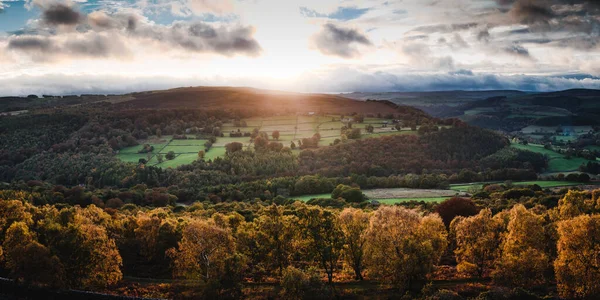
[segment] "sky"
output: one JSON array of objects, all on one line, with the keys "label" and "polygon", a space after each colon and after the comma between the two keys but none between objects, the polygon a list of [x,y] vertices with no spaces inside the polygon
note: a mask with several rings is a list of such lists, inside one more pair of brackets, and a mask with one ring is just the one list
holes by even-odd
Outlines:
[{"label": "sky", "polygon": [[243,86],[301,92],[365,92],[514,89],[529,91],[550,91],[574,88],[600,88],[600,0],[310,0],[304,1],[282,0],[0,0],[0,95],[57,94],[107,94],[190,86]]}]

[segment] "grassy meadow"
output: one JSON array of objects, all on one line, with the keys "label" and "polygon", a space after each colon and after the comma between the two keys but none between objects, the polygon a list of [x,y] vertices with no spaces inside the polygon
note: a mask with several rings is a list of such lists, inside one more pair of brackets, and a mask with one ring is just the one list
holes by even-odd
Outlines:
[{"label": "grassy meadow", "polygon": [[[236,127],[233,123],[225,123],[221,128],[224,137],[218,137],[211,149],[205,153],[205,160],[212,160],[226,155],[225,146],[233,142],[240,142],[246,147],[251,145],[251,137],[230,137],[230,132],[252,132],[255,128],[266,133],[271,137],[271,133],[276,130],[280,132],[279,142],[288,147],[293,141],[297,146],[302,138],[309,138],[318,132],[321,136],[319,147],[329,146],[341,136],[340,129],[344,126],[339,115],[315,116],[301,115],[299,116],[280,116],[244,119],[247,127]],[[175,140],[170,136],[164,136],[160,138],[154,137],[147,140],[139,141],[139,145],[122,149],[118,152],[117,157],[123,161],[137,163],[141,159],[146,159],[149,165],[157,166],[166,168],[189,164],[198,159],[197,155],[200,150],[204,150],[207,139],[197,139]],[[354,128],[361,128],[362,134],[361,139],[366,138],[380,137],[388,135],[409,134],[416,134],[416,130],[411,132],[409,128],[404,128],[400,131],[394,130],[391,124],[391,120],[380,118],[365,118],[363,124],[354,124]],[[177,156],[172,160],[165,160],[160,164],[156,158],[157,154],[164,155],[171,151]],[[154,151],[150,153],[138,153],[145,143],[154,146]],[[369,125],[374,127],[374,133],[367,133],[365,129]],[[297,154],[299,150],[292,151]]]}]

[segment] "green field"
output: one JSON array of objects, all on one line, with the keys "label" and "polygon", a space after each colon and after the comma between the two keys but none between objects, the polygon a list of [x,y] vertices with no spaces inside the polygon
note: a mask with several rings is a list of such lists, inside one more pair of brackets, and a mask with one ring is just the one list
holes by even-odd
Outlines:
[{"label": "green field", "polygon": [[588,160],[578,157],[573,157],[569,159],[564,156],[564,155],[551,150],[545,149],[542,145],[532,144],[525,145],[519,144],[512,144],[511,146],[522,150],[526,150],[547,155],[549,158],[548,167],[546,172],[563,172],[574,171],[578,170],[579,166],[584,163],[588,163]]},{"label": "green field", "polygon": [[[523,186],[532,185],[536,184],[543,188],[563,187],[568,186],[575,186],[580,185],[583,183],[564,181],[527,181],[523,182],[513,182],[513,185],[518,186]],[[477,189],[481,189],[484,184],[495,183],[502,184],[504,182],[479,182],[481,183],[461,184],[455,184],[451,185],[450,189],[457,191],[468,191],[473,188]]]},{"label": "green field", "polygon": [[[390,205],[398,203],[406,202],[414,200],[414,201],[435,202],[441,202],[452,197],[410,197],[408,198],[398,198],[376,199],[369,199],[377,201],[382,204],[386,204]],[[312,199],[321,198],[330,198],[332,194],[318,194],[314,195],[294,196],[289,199],[301,200],[300,201],[306,202]]]},{"label": "green field", "polygon": [[[315,133],[319,132],[322,138],[319,143],[320,147],[328,146],[341,136],[340,130],[344,125],[341,121],[339,116],[332,115],[322,116],[278,116],[263,118],[254,118],[244,119],[248,127],[235,127],[233,121],[225,123],[221,129],[225,136],[217,138],[211,149],[205,155],[205,161],[225,156],[225,145],[234,142],[239,142],[247,146],[251,145],[251,137],[228,137],[231,131],[250,132],[256,128],[265,133],[270,137],[273,131],[280,131],[279,141],[285,146],[290,146],[291,141],[297,142],[303,138],[311,138]],[[154,150],[150,155],[149,165],[159,166],[164,168],[175,167],[193,162],[198,158],[197,153],[205,148],[206,139],[195,139],[173,140],[171,136],[163,136],[159,138],[155,137],[147,140],[139,141],[139,145],[122,149],[118,152],[117,157],[123,161],[137,163],[141,158],[148,159],[148,154],[138,154],[139,150],[147,143],[154,146]],[[363,138],[381,137],[386,135],[415,134],[417,132],[408,130],[398,131],[389,128],[382,128],[384,123],[392,120],[376,118],[365,118],[364,124],[355,124],[357,128],[364,128],[371,123],[375,128],[375,133],[369,134],[363,129]],[[157,153],[164,155],[171,151],[176,154],[175,158],[169,161],[165,160],[159,164],[156,158]],[[297,149],[294,153],[300,153]]]}]

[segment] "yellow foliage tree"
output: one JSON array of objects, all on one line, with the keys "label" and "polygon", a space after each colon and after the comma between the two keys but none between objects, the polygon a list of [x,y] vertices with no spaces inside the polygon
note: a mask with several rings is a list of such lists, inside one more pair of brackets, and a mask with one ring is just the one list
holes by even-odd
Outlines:
[{"label": "yellow foliage tree", "polygon": [[368,273],[375,278],[393,283],[403,289],[420,289],[427,279],[427,275],[431,273],[435,264],[438,263],[447,245],[447,233],[444,225],[440,217],[436,215],[431,215],[423,217],[414,211],[399,207],[382,206],[371,216],[367,236],[367,257]]},{"label": "yellow foliage tree", "polygon": [[225,262],[230,255],[234,254],[235,247],[232,235],[228,229],[217,226],[212,220],[196,220],[191,221],[184,229],[182,239],[178,244],[178,249],[169,249],[168,254],[173,259],[173,271],[175,277],[181,278],[201,280],[206,282],[214,278],[220,278],[225,272]]},{"label": "yellow foliage tree", "polygon": [[344,251],[344,256],[347,262],[352,268],[355,273],[355,280],[363,280],[364,259],[364,255],[366,243],[366,234],[369,224],[369,214],[360,209],[350,208],[346,208],[339,214],[339,222],[346,241]]},{"label": "yellow foliage tree", "polygon": [[558,249],[558,256],[554,263],[555,271],[559,293],[561,297],[569,299],[597,299],[600,292],[600,215],[582,215],[572,219],[559,222],[558,227],[559,240],[557,245]]},{"label": "yellow foliage tree", "polygon": [[545,283],[545,274],[549,267],[549,258],[545,251],[545,244],[544,222],[543,218],[526,209],[523,205],[519,204],[510,209],[510,216],[508,226],[508,231],[502,245],[502,252],[492,276],[496,282],[501,282],[515,286],[528,287],[541,285]]},{"label": "yellow foliage tree", "polygon": [[14,222],[7,231],[3,245],[6,250],[5,257],[5,264],[14,279],[29,284],[45,286],[59,287],[63,285],[64,274],[64,270],[62,265],[57,257],[51,254],[49,249],[37,241],[33,233],[31,233],[27,225],[23,222]]},{"label": "yellow foliage tree", "polygon": [[488,209],[483,209],[477,215],[466,218],[461,218],[451,223],[451,227],[454,231],[456,248],[454,252],[458,264],[457,268],[459,272],[480,277],[482,277],[492,268],[495,261],[499,254],[499,248],[501,241],[501,237],[503,230],[503,224],[502,220],[492,217],[492,212]]}]

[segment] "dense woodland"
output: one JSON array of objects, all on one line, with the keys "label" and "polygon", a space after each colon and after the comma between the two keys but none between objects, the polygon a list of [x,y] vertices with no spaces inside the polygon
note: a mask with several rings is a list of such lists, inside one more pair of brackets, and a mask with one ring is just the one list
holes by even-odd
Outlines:
[{"label": "dense woodland", "polygon": [[[0,276],[14,279],[21,285],[48,288],[71,288],[142,297],[189,298],[282,298],[287,299],[353,297],[452,299],[475,297],[482,299],[557,297],[591,299],[600,294],[597,240],[586,238],[600,231],[600,192],[542,190],[539,186],[513,187],[510,180],[534,180],[547,164],[546,156],[509,147],[509,138],[499,133],[474,127],[454,119],[442,120],[430,117],[416,109],[384,103],[398,112],[389,116],[418,129],[418,134],[362,139],[349,138],[327,147],[306,147],[298,154],[277,141],[276,133],[252,132],[254,150],[231,143],[224,158],[207,160],[200,157],[191,164],[165,169],[117,160],[116,152],[154,135],[190,135],[207,139],[220,135],[221,124],[260,114],[252,111],[130,108],[102,102],[89,105],[36,110],[23,116],[0,116]],[[473,192],[472,199],[453,198],[438,205],[413,201],[390,207],[369,200],[360,190],[378,188],[448,188],[449,184],[505,180]],[[291,200],[292,196],[331,193],[331,198],[303,202]],[[590,181],[576,176],[573,181]]]},{"label": "dense woodland", "polygon": [[[128,204],[116,209],[111,200],[104,206],[34,205],[37,193],[4,189],[0,195],[0,238],[2,253],[2,274],[29,285],[52,287],[73,287],[120,294],[151,297],[171,297],[236,298],[240,297],[327,298],[355,293],[359,295],[432,299],[460,299],[478,296],[482,299],[536,299],[541,296],[592,299],[600,293],[597,238],[600,227],[600,191],[584,192],[575,190],[543,191],[537,186],[514,188],[507,184],[485,186],[475,199],[453,198],[438,205],[407,203],[401,207],[343,202],[330,204],[316,201],[312,204],[276,199],[218,203],[197,203],[189,207],[149,208]],[[343,282],[362,282],[380,285],[377,290],[348,290]],[[162,283],[129,285],[131,277],[153,278]],[[465,278],[451,286],[435,284],[454,278]]]}]

